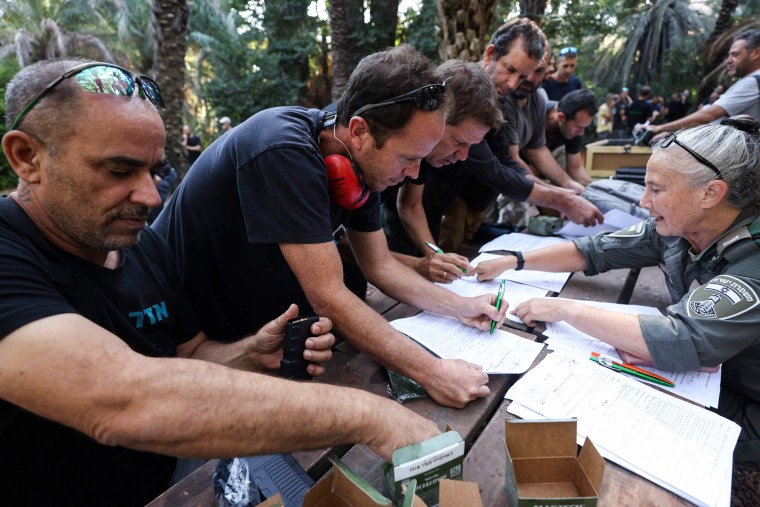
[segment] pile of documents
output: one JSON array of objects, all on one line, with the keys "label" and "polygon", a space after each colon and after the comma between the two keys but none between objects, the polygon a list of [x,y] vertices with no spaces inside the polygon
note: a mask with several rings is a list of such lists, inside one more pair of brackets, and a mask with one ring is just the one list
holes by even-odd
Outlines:
[{"label": "pile of documents", "polygon": [[556,419],[574,417],[578,419],[577,440],[580,445],[588,435],[603,456],[698,505],[714,506],[729,505],[733,450],[740,432],[738,425],[708,410],[665,393],[629,377],[598,366],[587,359],[557,351],[550,354],[509,389],[505,398],[512,400],[509,412],[525,419]]}]

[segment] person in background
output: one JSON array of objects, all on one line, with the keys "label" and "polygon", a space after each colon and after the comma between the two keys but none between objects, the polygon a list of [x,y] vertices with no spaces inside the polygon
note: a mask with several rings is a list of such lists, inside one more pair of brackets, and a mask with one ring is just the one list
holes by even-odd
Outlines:
[{"label": "person in background", "polygon": [[182,142],[183,147],[186,153],[186,158],[188,165],[188,169],[200,155],[202,149],[200,138],[194,135],[189,125],[183,125],[182,130],[183,131]]},{"label": "person in background", "polygon": [[549,109],[546,119],[546,145],[560,166],[571,179],[584,186],[591,183],[592,179],[586,170],[580,155],[583,148],[585,129],[591,125],[598,110],[596,98],[594,94],[588,90],[582,89],[571,92],[563,97],[556,106]]},{"label": "person in background", "polygon": [[227,132],[233,128],[231,120],[228,116],[224,116],[218,120],[222,130],[222,134],[226,133]]},{"label": "person in background", "polygon": [[[722,365],[721,391],[717,413],[738,423],[743,428],[733,455],[736,462],[760,463],[760,336],[757,331],[760,319],[760,124],[746,114],[723,121],[721,125],[708,124],[675,132],[655,144],[647,165],[646,188],[640,204],[648,210],[652,218],[626,229],[524,253],[524,268],[551,272],[580,271],[590,275],[618,268],[661,266],[673,303],[662,316],[632,315],[590,307],[569,299],[552,298],[530,299],[511,311],[527,324],[564,321],[578,329],[644,361],[652,361],[657,369],[669,371],[692,371]],[[479,264],[475,270],[478,280],[488,280],[517,265],[517,258],[513,255]]]},{"label": "person in background", "polygon": [[651,122],[654,118],[654,112],[649,97],[651,93],[651,88],[648,86],[643,86],[636,100],[635,100],[626,108],[625,115],[625,119],[628,132],[633,132],[636,125]]},{"label": "person in background", "polygon": [[650,126],[649,130],[655,135],[685,127],[704,124],[715,121],[723,117],[745,114],[760,122],[760,30],[744,31],[735,37],[731,46],[726,60],[726,64],[729,74],[741,78],[736,82],[711,105],[682,118],[660,125]]},{"label": "person in background", "polygon": [[620,92],[617,96],[617,100],[613,112],[613,128],[612,137],[614,139],[623,139],[627,137],[628,133],[625,119],[626,109],[630,106],[633,101],[629,95],[629,87],[623,86]]},{"label": "person in background", "polygon": [[698,107],[698,110],[700,110],[707,106],[711,105],[725,92],[725,88],[722,84],[718,84],[710,94],[703,101]]},{"label": "person in background", "polygon": [[159,206],[152,208],[146,221],[148,225],[152,224],[158,216],[168,198],[174,190],[176,186],[178,178],[178,174],[167,160],[162,167],[159,168],[154,175],[154,179],[161,203]]},{"label": "person in background", "polygon": [[596,118],[596,133],[598,139],[602,140],[610,138],[613,128],[613,112],[617,96],[612,93],[607,93],[605,101],[599,108]]},{"label": "person in background", "polygon": [[576,47],[565,47],[559,51],[559,55],[557,61],[556,71],[550,75],[549,79],[543,82],[543,87],[547,94],[549,100],[559,101],[563,97],[569,92],[583,88],[582,82],[574,73],[577,65],[578,51]]},{"label": "person in background", "polygon": [[[144,224],[149,210],[161,203],[152,177],[164,164],[165,128],[156,107],[164,107],[159,87],[149,78],[107,63],[68,59],[37,62],[19,71],[6,87],[6,132],[2,139],[3,152],[19,178],[18,189],[0,201],[0,424],[0,505],[113,506],[143,506],[188,471],[178,459],[247,456],[362,442],[388,460],[394,450],[439,434],[436,425],[391,401],[359,390],[306,382],[297,383],[265,374],[279,369],[285,322],[299,314],[295,304],[236,344],[223,344],[207,339],[186,296],[175,259],[165,242]],[[311,328],[304,355],[311,375],[322,375],[335,340],[329,319],[322,317]]]}]

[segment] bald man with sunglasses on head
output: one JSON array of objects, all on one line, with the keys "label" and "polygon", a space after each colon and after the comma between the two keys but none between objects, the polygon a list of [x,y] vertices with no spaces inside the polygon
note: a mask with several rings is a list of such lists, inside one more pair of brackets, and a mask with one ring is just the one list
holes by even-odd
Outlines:
[{"label": "bald man with sunglasses on head", "polygon": [[[227,345],[206,339],[186,294],[174,258],[164,240],[144,225],[150,208],[161,204],[152,176],[163,167],[165,130],[155,106],[163,107],[160,90],[151,79],[110,64],[69,60],[39,62],[20,71],[8,85],[6,96],[7,130],[2,141],[4,153],[20,179],[16,191],[0,201],[0,500],[0,505],[142,506],[163,492],[183,472],[177,459],[243,456],[361,442],[388,460],[395,449],[439,434],[436,425],[393,402],[362,391],[314,383],[298,383],[263,374],[279,368],[285,322],[299,314],[296,305],[283,305],[287,310],[240,341]],[[309,374],[322,375],[334,341],[329,319],[323,318],[311,326],[304,356]]]},{"label": "bald man with sunglasses on head", "polygon": [[171,245],[178,256],[190,296],[206,332],[214,339],[233,342],[269,320],[283,301],[294,299],[301,309],[331,318],[339,335],[380,364],[420,383],[438,403],[457,408],[489,394],[488,377],[479,366],[463,361],[437,358],[398,331],[346,287],[337,242],[344,233],[365,278],[390,297],[412,306],[455,318],[481,330],[489,330],[492,319],[501,323],[505,312],[495,310],[495,296],[464,298],[431,283],[392,256],[381,227],[379,191],[419,174],[421,160],[429,154],[444,134],[445,86],[430,62],[410,46],[404,45],[365,57],[354,70],[334,113],[298,107],[274,108],[257,113],[211,145],[201,155],[153,226]]}]

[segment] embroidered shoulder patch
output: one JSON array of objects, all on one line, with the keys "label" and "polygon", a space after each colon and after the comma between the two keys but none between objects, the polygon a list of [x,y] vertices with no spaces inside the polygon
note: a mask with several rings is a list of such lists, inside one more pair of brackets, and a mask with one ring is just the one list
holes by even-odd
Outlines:
[{"label": "embroidered shoulder patch", "polygon": [[612,233],[607,236],[611,237],[640,237],[644,235],[646,224],[646,220],[639,223],[617,231]]},{"label": "embroidered shoulder patch", "polygon": [[754,289],[741,279],[728,275],[721,275],[713,278],[707,283],[694,290],[689,297],[687,305],[689,316],[694,317],[725,320],[739,315],[753,308],[758,305],[758,297]]}]

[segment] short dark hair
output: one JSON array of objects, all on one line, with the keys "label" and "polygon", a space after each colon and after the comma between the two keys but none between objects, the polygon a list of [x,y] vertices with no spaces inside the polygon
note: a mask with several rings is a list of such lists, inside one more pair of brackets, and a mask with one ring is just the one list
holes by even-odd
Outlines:
[{"label": "short dark hair", "polygon": [[[337,106],[337,121],[340,125],[347,126],[355,111],[368,104],[377,103],[427,85],[441,83],[430,60],[406,43],[367,56],[362,59],[352,73]],[[389,135],[393,131],[401,129],[408,123],[417,109],[413,102],[403,102],[366,111],[361,116],[369,125],[375,145],[380,149]]]},{"label": "short dark hair", "polygon": [[[47,141],[54,139],[62,143],[73,129],[65,125],[75,117],[81,102],[76,86],[65,80],[39,101],[29,112],[18,127],[18,129],[35,135]],[[57,78],[73,67],[92,60],[77,58],[44,60],[34,63],[20,70],[7,85],[5,96],[6,115],[5,124],[6,130],[10,130],[15,119],[33,97]]]},{"label": "short dark hair", "polygon": [[545,42],[545,38],[544,34],[537,24],[527,18],[518,18],[502,25],[493,35],[488,45],[494,45],[494,59],[498,59],[510,52],[514,43],[518,40],[522,40],[524,49],[528,56],[532,59],[541,60],[544,54]]},{"label": "short dark hair", "polygon": [[593,93],[585,89],[575,90],[562,97],[557,106],[558,112],[563,113],[566,119],[574,119],[576,115],[579,111],[584,110],[592,117],[597,113],[598,109],[596,97]]},{"label": "short dark hair", "polygon": [[748,30],[739,34],[734,38],[734,42],[741,40],[747,40],[747,50],[751,51],[760,46],[760,30]]},{"label": "short dark hair", "polygon": [[642,87],[639,93],[640,96],[644,97],[648,97],[651,93],[651,87],[646,85]]},{"label": "short dark hair", "polygon": [[446,117],[446,123],[450,125],[457,125],[466,118],[470,118],[492,130],[499,127],[503,124],[503,117],[497,91],[492,79],[482,67],[476,63],[453,59],[445,62],[436,69],[441,80],[445,81],[448,95],[453,104]]}]

